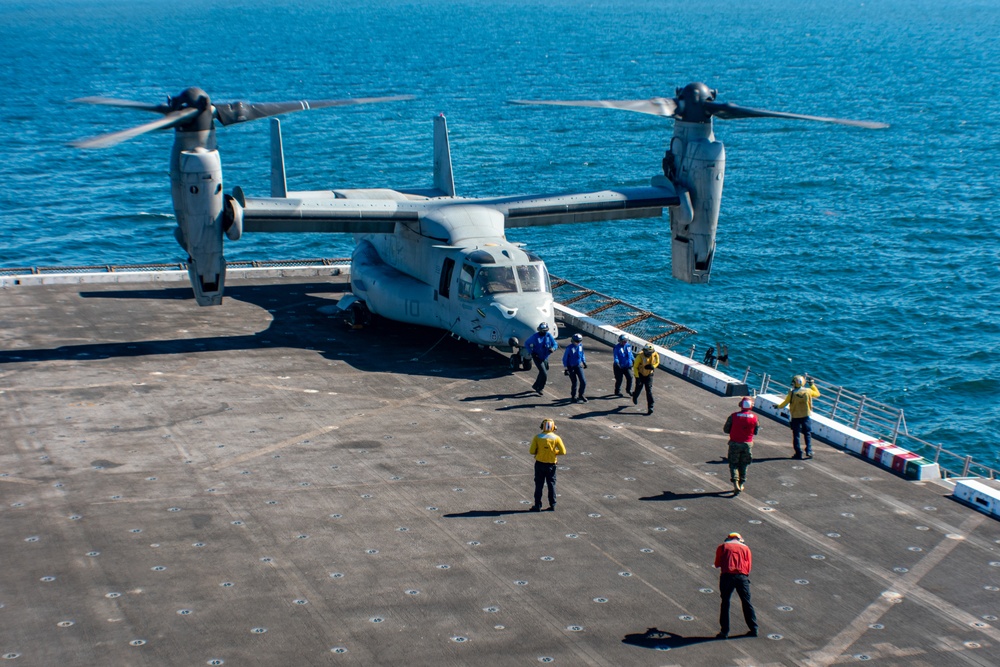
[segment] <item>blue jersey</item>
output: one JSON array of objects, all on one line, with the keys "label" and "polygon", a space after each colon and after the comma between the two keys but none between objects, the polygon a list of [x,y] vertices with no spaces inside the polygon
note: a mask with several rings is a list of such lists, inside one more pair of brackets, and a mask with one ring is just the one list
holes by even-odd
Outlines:
[{"label": "blue jersey", "polygon": [[547,359],[550,354],[559,348],[553,336],[549,333],[536,332],[529,337],[525,342],[525,346],[533,357],[537,357],[543,360]]},{"label": "blue jersey", "polygon": [[584,351],[581,343],[571,343],[565,350],[562,362],[564,366],[568,368],[573,367],[577,367],[586,363]]},{"label": "blue jersey", "polygon": [[634,356],[631,345],[628,341],[616,344],[613,351],[614,364],[620,368],[632,370],[634,362]]}]

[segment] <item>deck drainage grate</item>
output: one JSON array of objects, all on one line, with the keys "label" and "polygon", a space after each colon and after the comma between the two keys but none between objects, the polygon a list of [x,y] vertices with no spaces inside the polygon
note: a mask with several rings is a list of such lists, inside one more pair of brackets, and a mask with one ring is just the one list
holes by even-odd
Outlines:
[{"label": "deck drainage grate", "polygon": [[677,617],[682,621],[689,622],[695,620],[695,617],[694,617],[690,615],[681,615]]},{"label": "deck drainage grate", "polygon": [[827,536],[831,538],[837,538],[841,537],[841,533],[831,532],[830,533],[826,533]]},{"label": "deck drainage grate", "polygon": [[297,605],[304,605],[308,604],[308,601],[304,599],[297,599],[293,600],[293,603]]},{"label": "deck drainage grate", "polygon": [[793,581],[796,582],[794,583],[801,585],[807,585],[811,582],[805,579],[797,579]]},{"label": "deck drainage grate", "polygon": [[106,598],[113,599],[120,597],[122,594],[118,592],[110,592],[105,595]]},{"label": "deck drainage grate", "polygon": [[91,557],[95,557],[99,556],[101,552],[97,551],[91,551],[86,553],[86,556]]},{"label": "deck drainage grate", "polygon": [[554,557],[550,556],[541,556],[540,560],[548,562],[554,561],[555,559]]},{"label": "deck drainage grate", "polygon": [[132,646],[141,646],[147,644],[146,640],[142,639],[134,639],[128,643]]},{"label": "deck drainage grate", "polygon": [[334,647],[330,649],[330,652],[337,654],[343,654],[348,653],[348,649],[344,647]]},{"label": "deck drainage grate", "polygon": [[31,536],[29,537],[24,539],[25,542],[38,542],[40,538],[37,536]]},{"label": "deck drainage grate", "polygon": [[500,611],[500,608],[497,606],[491,606],[483,608],[483,612],[484,611],[488,613],[496,613]]},{"label": "deck drainage grate", "polygon": [[566,627],[567,630],[573,632],[580,632],[584,630],[583,626],[575,625],[571,625]]},{"label": "deck drainage grate", "polygon": [[699,589],[699,593],[700,592],[704,594],[710,594],[715,592],[712,588],[704,587]]},{"label": "deck drainage grate", "polygon": [[334,572],[329,574],[330,578],[338,579],[343,577],[346,576],[342,573],[338,572]]},{"label": "deck drainage grate", "polygon": [[470,546],[477,546],[481,545],[481,542],[479,541],[470,541],[466,543]]},{"label": "deck drainage grate", "polygon": [[639,550],[643,553],[653,553],[654,551],[653,549],[649,548],[643,548]]},{"label": "deck drainage grate", "polygon": [[881,630],[885,628],[884,624],[878,623],[874,623],[867,626],[871,629],[877,630]]},{"label": "deck drainage grate", "polygon": [[468,641],[468,638],[461,636],[456,636],[451,638],[452,641],[458,643],[463,643]]},{"label": "deck drainage grate", "polygon": [[69,627],[73,626],[75,624],[74,621],[66,620],[57,623],[57,626],[62,628]]},{"label": "deck drainage grate", "polygon": [[256,627],[249,630],[253,634],[262,634],[267,632],[267,628],[261,627]]},{"label": "deck drainage grate", "polygon": [[185,616],[186,615],[190,615],[193,611],[189,609],[181,609],[176,612],[179,615]]},{"label": "deck drainage grate", "polygon": [[608,602],[608,598],[602,597],[595,597],[597,598],[593,598],[593,602],[601,604],[606,603]]},{"label": "deck drainage grate", "polygon": [[338,513],[333,514],[327,515],[330,517],[328,518],[338,519],[343,517],[343,515]]},{"label": "deck drainage grate", "polygon": [[570,539],[576,539],[579,537],[578,534],[572,533],[568,534],[565,536]]}]

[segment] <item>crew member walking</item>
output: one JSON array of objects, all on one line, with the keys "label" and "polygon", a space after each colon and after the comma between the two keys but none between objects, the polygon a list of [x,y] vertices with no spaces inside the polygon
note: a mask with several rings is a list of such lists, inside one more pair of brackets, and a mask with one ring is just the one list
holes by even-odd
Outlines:
[{"label": "crew member walking", "polygon": [[540,511],[543,485],[547,486],[550,511],[554,511],[556,503],[556,472],[558,455],[566,455],[566,448],[561,438],[555,432],[557,428],[553,419],[544,419],[540,426],[542,432],[535,436],[531,443],[529,453],[535,456],[534,473],[534,503],[530,509],[533,513]]},{"label": "crew member walking", "polygon": [[752,450],[753,438],[759,431],[758,417],[752,412],[753,402],[750,398],[746,397],[739,402],[740,411],[730,414],[723,428],[724,432],[730,436],[728,446],[728,463],[735,496],[744,490],[748,466],[752,463]]},{"label": "crew member walking", "polygon": [[632,395],[632,372],[634,361],[634,356],[630,342],[625,334],[620,334],[618,338],[618,342],[613,349],[613,355],[614,363],[613,367],[615,382],[614,394],[618,397],[622,397],[621,388],[623,381],[625,381],[626,393]]},{"label": "crew member walking", "polygon": [[779,410],[788,404],[791,417],[790,424],[792,432],[792,442],[794,450],[793,459],[802,459],[803,455],[800,445],[800,433],[802,434],[805,444],[805,458],[809,459],[813,457],[811,430],[812,399],[821,395],[813,379],[809,379],[809,387],[805,387],[806,381],[802,375],[796,375],[793,379],[793,387],[782,402],[776,406]]},{"label": "crew member walking", "polygon": [[[569,376],[571,383],[571,399],[574,403],[578,401],[584,403],[588,402],[585,396],[586,380],[583,371],[587,366],[582,343],[582,335],[576,332],[572,337],[572,343],[565,349],[562,361],[565,370],[565,374]],[[579,392],[576,391],[579,384]]]},{"label": "crew member walking", "polygon": [[637,405],[640,393],[645,389],[647,405],[647,414],[653,414],[654,400],[652,391],[653,375],[660,362],[659,356],[651,344],[647,343],[640,354],[635,356],[633,364],[633,371],[636,381],[635,390],[632,394],[632,402]]},{"label": "crew member walking", "polygon": [[728,639],[730,626],[729,619],[730,600],[733,590],[737,592],[741,602],[745,621],[749,629],[745,636],[758,637],[758,626],[755,611],[751,603],[750,582],[749,578],[752,562],[751,550],[745,545],[740,533],[729,533],[723,544],[717,546],[714,567],[721,569],[720,580],[721,605],[720,614],[720,631],[716,638]]},{"label": "crew member walking", "polygon": [[525,346],[529,351],[538,370],[537,376],[532,388],[539,396],[543,395],[543,390],[547,382],[548,376],[549,364],[547,360],[551,353],[558,349],[558,345],[549,330],[549,326],[546,322],[542,322],[538,325],[536,333],[531,335],[525,342]]}]

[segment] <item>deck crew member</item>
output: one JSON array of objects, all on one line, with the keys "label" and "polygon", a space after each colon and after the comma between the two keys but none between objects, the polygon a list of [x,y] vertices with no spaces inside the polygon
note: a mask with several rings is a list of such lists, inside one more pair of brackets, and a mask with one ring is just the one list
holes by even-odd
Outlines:
[{"label": "deck crew member", "polygon": [[555,433],[556,427],[554,420],[546,419],[541,422],[541,432],[533,438],[530,447],[529,453],[535,456],[534,473],[534,503],[530,509],[533,513],[540,511],[543,485],[547,486],[549,506],[549,511],[554,511],[556,503],[556,473],[558,456],[567,454],[566,449],[561,438]]},{"label": "deck crew member", "polygon": [[618,342],[613,349],[613,355],[614,363],[613,368],[615,381],[614,394],[618,397],[622,397],[621,388],[623,381],[625,382],[626,391],[630,396],[632,393],[632,371],[635,358],[633,352],[632,347],[625,334],[620,334],[618,338]]},{"label": "deck crew member", "polygon": [[653,414],[654,400],[652,392],[653,375],[660,362],[659,356],[651,344],[646,343],[640,354],[635,356],[633,364],[633,373],[636,379],[635,390],[632,394],[632,404],[637,404],[640,393],[645,389],[647,405],[647,414]]},{"label": "deck crew member", "polygon": [[525,342],[525,346],[531,354],[533,362],[538,370],[538,374],[532,388],[540,397],[547,382],[549,366],[548,357],[559,347],[549,330],[549,326],[546,322],[542,322],[538,325],[536,333],[531,335]]},{"label": "deck crew member", "polygon": [[752,555],[750,549],[745,545],[740,533],[729,533],[723,544],[717,546],[714,567],[721,569],[720,580],[721,605],[720,614],[720,631],[716,638],[723,639],[728,638],[730,629],[729,616],[731,594],[736,590],[741,602],[745,621],[749,629],[745,636],[758,637],[758,626],[755,611],[751,603],[750,583],[749,576],[752,564]]},{"label": "deck crew member", "polygon": [[586,380],[583,371],[587,366],[582,343],[582,335],[576,332],[572,337],[572,343],[565,349],[562,361],[565,370],[565,374],[569,376],[571,383],[571,402],[588,402],[585,396]]},{"label": "deck crew member", "polygon": [[779,410],[787,405],[791,416],[790,423],[794,453],[792,459],[803,459],[803,454],[800,445],[800,432],[803,437],[805,445],[805,458],[811,459],[813,455],[812,446],[811,427],[812,399],[822,395],[811,378],[808,387],[805,386],[807,380],[801,375],[796,375],[793,379],[793,386],[782,402],[775,406]]},{"label": "deck crew member", "polygon": [[740,410],[729,415],[723,428],[724,432],[730,436],[728,446],[728,463],[735,496],[744,490],[748,466],[752,463],[752,450],[753,438],[759,431],[758,417],[752,412],[753,402],[749,397],[744,397],[739,404]]}]

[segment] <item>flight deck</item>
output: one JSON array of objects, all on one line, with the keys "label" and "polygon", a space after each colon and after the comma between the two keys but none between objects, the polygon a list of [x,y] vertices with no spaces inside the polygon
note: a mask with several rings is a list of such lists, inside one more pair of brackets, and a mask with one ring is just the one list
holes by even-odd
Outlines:
[{"label": "flight deck", "polygon": [[[530,391],[535,371],[510,372],[506,358],[435,330],[379,320],[366,329],[347,329],[333,306],[349,288],[345,277],[287,273],[279,279],[230,278],[222,307],[198,308],[186,283],[94,283],[81,276],[75,284],[10,286],[0,290],[0,544],[0,658],[12,665],[687,665],[996,665],[1000,660],[1000,523],[953,500],[943,483],[907,481],[841,450],[817,442],[814,460],[792,460],[789,428],[763,417],[744,493],[733,498],[722,426],[739,399],[717,395],[663,371],[655,377],[656,412],[612,396],[611,347],[586,336],[588,404],[573,404],[556,355],[545,396]],[[719,598],[714,550],[731,531],[740,532],[753,552],[752,592],[762,636],[747,639],[738,600],[733,596],[731,639],[717,641]],[[528,443],[546,417],[554,418],[569,453],[558,462],[558,511],[529,513],[534,480]],[[560,326],[561,349],[574,330]]]}]

